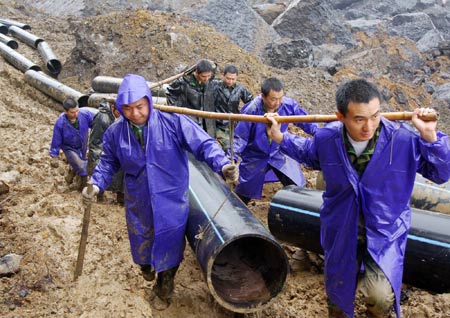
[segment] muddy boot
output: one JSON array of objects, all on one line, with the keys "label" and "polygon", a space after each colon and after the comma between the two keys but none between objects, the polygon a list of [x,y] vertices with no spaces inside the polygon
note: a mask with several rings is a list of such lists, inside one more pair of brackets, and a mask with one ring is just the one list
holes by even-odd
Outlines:
[{"label": "muddy boot", "polygon": [[73,180],[76,175],[75,170],[73,170],[69,165],[69,168],[67,174],[65,176],[65,180],[69,186],[73,181]]},{"label": "muddy boot", "polygon": [[142,275],[144,279],[148,281],[152,281],[154,280],[156,275],[154,270],[152,269],[151,265],[143,264],[145,265],[140,265]]},{"label": "muddy boot", "polygon": [[165,301],[169,301],[169,300],[172,295],[174,287],[174,278],[176,273],[178,269],[178,266],[175,267],[165,271],[159,272],[157,278],[156,283],[153,288],[154,293],[162,300]]},{"label": "muddy boot", "polygon": [[116,197],[117,203],[122,206],[124,206],[125,203],[124,194],[123,192],[117,192]]},{"label": "muddy boot", "polygon": [[99,202],[103,202],[105,200],[104,196],[104,192],[102,191],[98,193],[97,196],[97,200],[98,204]]},{"label": "muddy boot", "polygon": [[78,189],[81,192],[87,185],[88,176],[80,176],[80,183]]}]

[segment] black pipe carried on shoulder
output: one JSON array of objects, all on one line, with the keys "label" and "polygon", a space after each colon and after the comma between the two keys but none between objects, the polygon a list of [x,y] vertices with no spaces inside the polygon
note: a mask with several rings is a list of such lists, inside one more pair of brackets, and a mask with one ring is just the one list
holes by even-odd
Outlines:
[{"label": "black pipe carried on shoulder", "polygon": [[[450,291],[450,215],[416,209],[412,209],[411,227],[409,231],[405,257],[403,281],[408,284],[434,292],[445,293]],[[320,243],[320,208],[322,204],[322,191],[301,188],[294,186],[288,186],[277,192],[271,202],[268,217],[268,224],[271,232],[277,239],[316,253],[324,254]]]},{"label": "black pipe carried on shoulder", "polygon": [[41,70],[40,66],[39,66],[33,62],[17,52],[16,51],[5,44],[0,42],[0,55],[1,55],[11,64],[19,70],[25,73],[28,70],[40,71]]},{"label": "black pipe carried on shoulder", "polygon": [[17,49],[18,47],[18,42],[13,39],[5,35],[0,33],[0,42],[5,44],[11,48],[13,49]]},{"label": "black pipe carried on shoulder", "polygon": [[25,71],[25,78],[26,82],[51,97],[60,102],[62,102],[66,97],[70,96],[77,99],[79,106],[82,107],[88,106],[88,96],[46,75],[45,73],[32,70]]},{"label": "black pipe carried on shoulder", "polygon": [[259,310],[269,304],[270,300],[282,290],[289,270],[288,259],[281,246],[262,224],[229,188],[226,183],[203,162],[198,161],[190,154],[189,163],[190,183],[189,187],[190,211],[187,228],[186,236],[206,277],[206,282],[211,293],[217,302],[228,310],[241,313],[247,313]]},{"label": "black pipe carried on shoulder", "polygon": [[17,38],[29,46],[37,49],[38,44],[43,41],[45,41],[43,39],[29,32],[24,29],[14,25],[13,25],[9,27],[9,32],[13,37]]},{"label": "black pipe carried on shoulder", "polygon": [[31,27],[27,24],[26,24],[16,21],[8,19],[0,18],[0,23],[7,26],[9,28],[12,26],[16,26],[22,29],[27,30],[31,30]]},{"label": "black pipe carried on shoulder", "polygon": [[57,75],[61,72],[62,66],[60,61],[59,61],[54,53],[46,41],[42,41],[38,43],[37,47],[38,51],[43,59],[45,63],[47,70],[53,75]]}]

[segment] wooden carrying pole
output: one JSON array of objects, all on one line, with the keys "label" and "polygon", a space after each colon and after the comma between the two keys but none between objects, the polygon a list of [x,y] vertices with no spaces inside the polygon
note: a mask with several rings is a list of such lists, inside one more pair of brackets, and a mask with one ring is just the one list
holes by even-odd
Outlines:
[{"label": "wooden carrying pole", "polygon": [[[162,111],[178,113],[193,116],[214,119],[236,121],[243,121],[265,123],[271,123],[268,119],[263,116],[242,114],[209,112],[196,110],[182,107],[159,105],[154,104],[153,107]],[[299,116],[279,116],[275,119],[280,123],[314,122],[330,122],[338,120],[336,115],[303,115]],[[412,118],[413,112],[408,112],[395,112],[381,113],[382,116],[390,120],[411,120]],[[422,118],[424,120],[432,121],[438,119],[438,113],[434,112]]]},{"label": "wooden carrying pole", "polygon": [[[222,113],[202,111],[183,107],[172,106],[153,104],[153,107],[162,111],[170,112],[205,118],[221,120],[254,122],[259,123],[271,123],[268,119],[263,116],[255,115],[238,114],[230,113]],[[338,120],[336,115],[322,115],[317,114],[317,115],[286,116],[279,116],[275,119],[280,123],[318,122],[330,122]],[[382,116],[390,120],[411,120],[412,118],[413,112],[403,111],[405,112],[389,112],[381,113]],[[437,120],[440,115],[436,112],[432,112],[421,118],[422,120],[429,121]],[[111,103],[115,103],[115,95],[111,94],[105,95],[105,100]]]}]

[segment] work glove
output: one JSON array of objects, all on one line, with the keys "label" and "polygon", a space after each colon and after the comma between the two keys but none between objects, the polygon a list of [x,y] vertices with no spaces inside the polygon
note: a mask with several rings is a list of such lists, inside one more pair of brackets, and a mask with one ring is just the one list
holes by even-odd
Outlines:
[{"label": "work glove", "polygon": [[94,184],[93,183],[91,193],[88,193],[88,186],[84,187],[82,191],[82,201],[84,206],[87,206],[91,204],[97,196],[100,190],[98,186]]},{"label": "work glove", "polygon": [[59,158],[57,157],[51,157],[51,159],[50,166],[54,168],[58,168],[59,166]]},{"label": "work glove", "polygon": [[237,165],[235,164],[225,164],[222,168],[222,173],[224,177],[226,182],[229,184],[235,184],[238,182],[239,176],[239,170]]}]

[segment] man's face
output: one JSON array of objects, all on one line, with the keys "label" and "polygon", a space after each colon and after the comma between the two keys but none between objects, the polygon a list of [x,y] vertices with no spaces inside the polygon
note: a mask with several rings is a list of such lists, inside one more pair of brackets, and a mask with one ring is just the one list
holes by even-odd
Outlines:
[{"label": "man's face", "polygon": [[195,70],[194,75],[199,83],[204,84],[208,82],[212,75],[212,72],[207,72],[197,73]]},{"label": "man's face", "polygon": [[374,98],[368,103],[360,103],[350,102],[348,106],[348,112],[344,117],[340,112],[336,112],[338,119],[345,125],[347,132],[352,139],[356,141],[365,141],[370,140],[373,136],[380,123],[380,102],[378,98]]},{"label": "man's face", "polygon": [[284,93],[283,89],[278,92],[274,91],[275,90],[270,90],[268,95],[261,94],[264,106],[268,113],[269,112],[275,112],[278,108],[282,102],[284,94]]},{"label": "man's face", "polygon": [[224,74],[223,75],[223,80],[225,87],[231,87],[236,83],[237,79],[237,74],[230,73],[226,73]]},{"label": "man's face", "polygon": [[142,125],[146,123],[148,119],[149,113],[149,105],[148,101],[146,97],[144,97],[134,102],[127,105],[122,105],[122,111],[124,115],[125,119],[126,118],[131,122],[137,125]]},{"label": "man's face", "polygon": [[70,110],[65,111],[66,116],[68,119],[68,120],[72,122],[76,120],[78,116],[79,111],[79,107],[78,106],[76,107],[68,109]]}]

